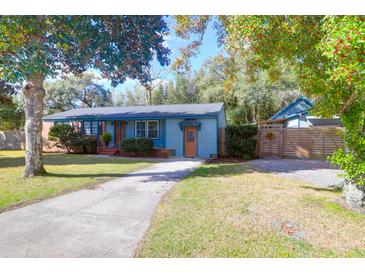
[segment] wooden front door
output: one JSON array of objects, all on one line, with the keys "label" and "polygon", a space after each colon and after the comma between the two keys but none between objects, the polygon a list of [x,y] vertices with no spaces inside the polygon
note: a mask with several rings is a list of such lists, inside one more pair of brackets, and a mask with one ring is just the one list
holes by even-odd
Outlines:
[{"label": "wooden front door", "polygon": [[123,120],[121,121],[115,121],[115,141],[116,145],[120,145],[118,144],[124,139],[125,131],[125,121]]},{"label": "wooden front door", "polygon": [[196,157],[197,153],[196,154],[197,146],[197,129],[194,127],[188,127],[184,128],[184,156],[187,157]]}]

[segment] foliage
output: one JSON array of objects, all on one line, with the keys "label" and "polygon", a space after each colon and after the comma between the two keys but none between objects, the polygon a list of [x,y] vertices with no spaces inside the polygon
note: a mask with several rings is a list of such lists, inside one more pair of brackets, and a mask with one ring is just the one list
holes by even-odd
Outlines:
[{"label": "foliage", "polygon": [[97,145],[96,140],[94,137],[90,136],[83,136],[77,135],[76,137],[71,140],[71,147],[74,148],[80,148],[83,153],[91,154],[95,154],[97,149]]},{"label": "foliage", "polygon": [[167,87],[166,85],[160,84],[152,94],[152,105],[163,105],[167,98]]},{"label": "foliage", "polygon": [[23,90],[27,123],[25,127],[25,133],[27,146],[25,176],[41,175],[46,173],[43,166],[42,155],[41,127],[36,126],[41,123],[43,107],[44,92],[43,83],[46,78],[52,78],[63,77],[71,73],[76,75],[91,69],[98,71],[102,77],[110,80],[113,87],[124,82],[127,78],[140,80],[141,84],[146,82],[151,78],[148,74],[150,63],[155,57],[162,66],[169,65],[168,55],[170,51],[164,44],[164,38],[167,34],[168,28],[162,16],[51,16],[39,15],[37,16],[0,16],[0,78],[7,82],[16,83],[25,82]]},{"label": "foliage", "polygon": [[91,73],[85,73],[76,76],[70,75],[63,79],[52,82],[46,83],[45,88],[46,92],[45,103],[45,112],[49,114],[82,107],[97,107],[112,106],[112,95],[110,90],[103,85],[98,83],[99,77]]},{"label": "foliage", "polygon": [[152,139],[146,138],[125,138],[122,142],[121,140],[120,146],[121,150],[122,150],[128,153],[134,153],[138,152],[143,153],[147,153],[151,152],[152,149],[154,144]]},{"label": "foliage", "polygon": [[169,104],[186,104],[193,103],[197,101],[197,96],[195,87],[193,82],[189,79],[189,75],[183,74],[177,74],[176,77],[176,82],[174,88],[170,88],[173,86],[169,86],[166,102]]},{"label": "foliage", "polygon": [[36,75],[54,76],[71,72],[77,74],[93,67],[99,70],[103,77],[111,80],[114,86],[125,81],[127,76],[133,79],[138,78],[143,82],[148,79],[145,70],[155,55],[162,66],[169,63],[167,56],[170,51],[163,44],[164,36],[167,32],[167,26],[161,16],[0,16],[0,53],[2,57],[0,77],[10,82],[18,82],[26,80],[27,76]]},{"label": "foliage", "polygon": [[17,129],[21,128],[24,124],[24,113],[20,107],[14,101],[14,96],[20,88],[18,85],[11,84],[4,81],[0,79],[0,130],[8,130]]},{"label": "foliage", "polygon": [[70,125],[66,124],[56,124],[50,128],[48,135],[49,140],[55,142],[55,146],[62,149],[66,149],[68,151],[66,152],[71,152],[75,140],[78,136],[74,129],[74,127]]},{"label": "foliage", "polygon": [[102,139],[106,146],[108,146],[112,139],[112,134],[108,132],[104,132],[101,137],[102,137]]},{"label": "foliage", "polygon": [[24,125],[24,113],[16,104],[12,103],[8,104],[0,105],[0,130],[8,130],[19,129],[23,127]]},{"label": "foliage", "polygon": [[[365,181],[364,169],[365,157],[365,83],[364,79],[365,67],[364,57],[365,47],[364,39],[365,27],[365,16],[221,16],[217,18],[220,23],[217,29],[220,35],[225,41],[225,45],[231,59],[233,60],[226,87],[230,87],[233,79],[237,79],[238,75],[237,63],[241,60],[245,59],[246,73],[250,80],[257,81],[257,69],[266,71],[271,81],[277,81],[282,74],[280,67],[283,63],[289,65],[296,76],[301,90],[317,102],[313,113],[324,117],[339,116],[345,128],[345,150],[341,150],[331,158],[333,163],[341,165],[346,172],[348,179],[361,184]],[[206,27],[205,22],[212,17],[180,16],[175,28],[181,32],[180,36],[190,38],[189,33],[203,37]],[[198,51],[198,47],[192,47],[194,41],[184,48],[180,65],[189,62],[182,59],[193,56]]]},{"label": "foliage", "polygon": [[252,159],[255,157],[256,145],[256,137],[258,129],[257,125],[238,125],[231,126],[226,127],[225,134],[225,146],[228,156],[241,157],[246,160]]},{"label": "foliage", "polygon": [[[193,73],[181,72],[175,74],[175,80],[167,83],[162,83],[152,94],[152,104],[169,104],[204,103],[224,102],[226,110],[228,122],[231,124],[244,124],[257,122],[261,120],[266,120],[281,108],[300,95],[298,82],[295,76],[287,65],[281,65],[282,74],[274,84],[270,79],[267,72],[260,70],[257,74],[257,80],[252,82],[247,75],[247,71],[244,59],[237,63],[237,78],[231,83],[229,91],[225,86],[228,76],[227,68],[230,64],[229,58],[220,55],[206,60],[198,71]],[[143,99],[143,91],[137,86],[134,91],[128,91],[123,100],[125,105],[137,105],[144,104]]]},{"label": "foliage", "polygon": [[282,59],[291,64],[298,77],[302,90],[312,97],[316,99],[316,112],[325,117],[339,115],[345,128],[345,138],[346,150],[341,150],[331,158],[335,164],[340,164],[345,171],[348,179],[361,184],[365,181],[364,169],[365,161],[365,85],[364,79],[365,67],[364,57],[365,47],[364,35],[365,31],[365,16],[360,16],[232,16],[227,26],[228,39],[228,46],[234,54],[253,56],[248,63],[249,71],[254,72],[257,67],[268,69],[274,79],[278,74],[275,68]]}]

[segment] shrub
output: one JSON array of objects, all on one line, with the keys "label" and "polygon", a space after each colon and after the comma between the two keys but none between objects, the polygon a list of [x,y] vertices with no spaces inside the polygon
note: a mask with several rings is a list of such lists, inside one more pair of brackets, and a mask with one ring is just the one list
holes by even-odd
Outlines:
[{"label": "shrub", "polygon": [[135,140],[137,139],[133,138],[126,138],[120,142],[120,149],[124,151],[129,153],[134,152],[136,152],[136,147]]},{"label": "shrub", "polygon": [[112,139],[112,134],[108,132],[104,132],[102,135],[102,139],[106,146],[108,147],[108,146]]},{"label": "shrub", "polygon": [[67,150],[67,152],[70,152],[73,145],[73,143],[78,136],[74,129],[71,125],[63,124],[58,124],[60,125],[55,125],[51,127],[49,132],[48,135],[49,140],[54,141],[56,147]]},{"label": "shrub", "polygon": [[94,137],[88,136],[77,136],[77,138],[74,138],[72,142],[72,147],[79,148],[81,148],[82,153],[93,154],[97,153],[96,152],[96,146],[97,148],[96,140]]},{"label": "shrub", "polygon": [[148,138],[127,138],[120,142],[120,149],[128,153],[132,153],[132,154],[137,152],[146,154],[147,153],[151,152],[151,151],[153,147],[153,140],[152,140]]},{"label": "shrub", "polygon": [[246,160],[253,159],[255,156],[256,146],[257,140],[256,142],[256,137],[258,129],[257,125],[237,125],[233,126],[228,126],[225,131],[225,144],[227,156],[236,157],[240,157]]}]

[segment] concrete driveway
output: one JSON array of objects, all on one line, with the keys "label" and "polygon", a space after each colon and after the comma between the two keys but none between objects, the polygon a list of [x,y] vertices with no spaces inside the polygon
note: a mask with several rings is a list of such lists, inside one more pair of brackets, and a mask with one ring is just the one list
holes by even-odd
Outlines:
[{"label": "concrete driveway", "polygon": [[172,160],[155,164],[150,167],[103,184],[95,189],[86,189],[64,195],[0,214],[0,257],[129,257],[133,256],[138,243],[142,238],[149,225],[153,213],[162,195],[199,165],[202,161],[188,160]]}]

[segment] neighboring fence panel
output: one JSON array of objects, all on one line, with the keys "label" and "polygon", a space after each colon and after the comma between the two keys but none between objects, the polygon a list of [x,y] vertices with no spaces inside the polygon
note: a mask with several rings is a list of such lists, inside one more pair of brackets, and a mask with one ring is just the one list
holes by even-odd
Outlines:
[{"label": "neighboring fence panel", "polygon": [[264,126],[259,129],[258,139],[259,153],[259,157],[263,158],[270,157],[282,157],[305,158],[324,158],[330,155],[338,148],[343,146],[343,141],[341,137],[342,128],[336,127],[321,127],[299,128],[284,128],[281,126],[274,126],[266,127]]},{"label": "neighboring fence panel", "polygon": [[0,149],[5,150],[15,150],[24,149],[25,147],[25,138],[24,131],[20,130],[11,130],[7,131],[0,131]]}]

